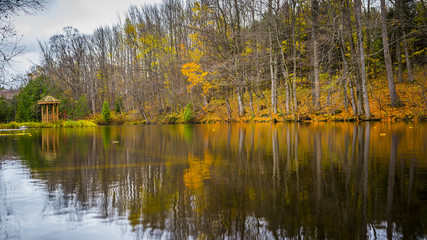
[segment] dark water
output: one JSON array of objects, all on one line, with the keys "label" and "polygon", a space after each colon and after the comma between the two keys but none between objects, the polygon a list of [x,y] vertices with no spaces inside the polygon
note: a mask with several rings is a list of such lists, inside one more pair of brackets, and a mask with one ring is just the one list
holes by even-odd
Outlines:
[{"label": "dark water", "polygon": [[411,239],[427,237],[427,123],[370,123],[365,124],[329,123],[306,124],[234,124],[112,127],[82,129],[45,129],[30,131],[31,135],[0,137],[0,239],[219,239],[326,238],[330,239],[399,238]]}]

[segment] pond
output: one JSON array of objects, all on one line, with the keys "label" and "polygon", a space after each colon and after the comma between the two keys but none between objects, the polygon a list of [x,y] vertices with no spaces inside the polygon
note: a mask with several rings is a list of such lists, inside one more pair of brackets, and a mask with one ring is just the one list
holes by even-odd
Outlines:
[{"label": "pond", "polygon": [[371,123],[313,123],[173,125],[165,125],[29,130],[25,134],[0,137],[0,239],[219,239],[326,238],[330,239],[379,238],[427,238],[427,123]]}]

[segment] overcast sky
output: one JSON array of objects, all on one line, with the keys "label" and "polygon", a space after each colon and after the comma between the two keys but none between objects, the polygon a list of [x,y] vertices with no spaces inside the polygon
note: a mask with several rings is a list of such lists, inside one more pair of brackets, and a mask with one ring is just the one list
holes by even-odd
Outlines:
[{"label": "overcast sky", "polygon": [[67,26],[71,26],[77,29],[82,33],[92,33],[94,29],[100,26],[109,26],[118,23],[119,17],[123,17],[125,12],[128,10],[130,5],[141,5],[145,3],[150,3],[161,2],[161,0],[46,0],[47,2],[43,11],[39,11],[34,15],[24,15],[16,17],[15,24],[18,35],[22,35],[20,45],[25,47],[24,52],[15,58],[13,64],[13,70],[9,70],[12,75],[19,73],[25,73],[31,66],[40,62],[39,46],[37,40],[48,40],[51,36],[61,33],[63,28]]}]

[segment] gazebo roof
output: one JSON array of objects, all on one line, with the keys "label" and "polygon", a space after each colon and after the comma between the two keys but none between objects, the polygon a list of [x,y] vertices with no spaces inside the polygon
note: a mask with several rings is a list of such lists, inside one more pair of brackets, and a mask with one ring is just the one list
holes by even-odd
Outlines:
[{"label": "gazebo roof", "polygon": [[38,101],[38,104],[47,104],[60,103],[61,101],[49,95],[46,96],[42,98],[42,99]]}]

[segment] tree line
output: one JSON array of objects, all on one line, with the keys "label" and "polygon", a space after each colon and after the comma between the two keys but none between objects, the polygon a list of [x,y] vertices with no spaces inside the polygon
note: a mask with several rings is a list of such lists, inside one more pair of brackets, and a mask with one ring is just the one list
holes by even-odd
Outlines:
[{"label": "tree line", "polygon": [[298,115],[300,106],[305,105],[311,112],[334,111],[338,108],[350,111],[356,116],[371,118],[370,99],[375,93],[369,82],[384,73],[387,77],[391,105],[396,108],[402,105],[396,90],[396,82],[419,83],[426,93],[425,80],[415,78],[416,71],[425,71],[427,60],[427,14],[425,1],[399,0],[391,2],[367,0],[309,0],[209,0],[195,1],[165,0],[159,4],[153,5],[131,6],[118,23],[112,26],[99,27],[91,34],[82,34],[76,29],[67,26],[63,32],[39,43],[43,62],[32,73],[31,78],[43,78],[64,100],[63,108],[80,116],[99,113],[105,100],[111,105],[119,105],[124,111],[137,110],[148,124],[155,115],[177,113],[190,102],[195,110],[203,110],[213,100],[223,100],[230,119],[234,110],[241,116],[256,116],[255,102],[267,108],[270,115],[277,114]]}]

